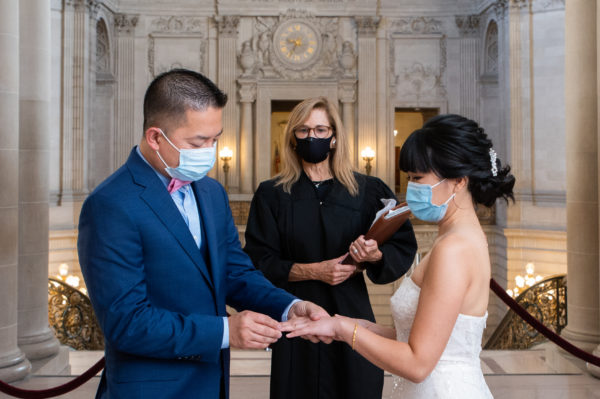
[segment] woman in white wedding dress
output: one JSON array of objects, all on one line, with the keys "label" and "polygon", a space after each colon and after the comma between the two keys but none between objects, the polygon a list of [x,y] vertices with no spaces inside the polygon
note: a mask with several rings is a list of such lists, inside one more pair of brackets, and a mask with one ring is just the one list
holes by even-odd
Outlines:
[{"label": "woman in white wedding dress", "polygon": [[[345,342],[367,359],[379,367],[395,374],[392,398],[468,398],[492,398],[480,368],[481,338],[486,323],[491,269],[486,237],[477,218],[476,205],[492,206],[498,198],[513,199],[514,178],[508,166],[502,166],[487,136],[477,123],[457,115],[439,115],[411,134],[400,152],[400,167],[409,177],[406,199],[414,217],[438,224],[438,233],[431,250],[415,268],[414,272],[404,279],[391,300],[391,305],[395,328],[384,327],[368,321],[339,316],[316,321],[300,320],[283,323],[289,337],[300,336],[330,342],[334,339]],[[354,253],[366,250],[357,239],[349,248]]]}]

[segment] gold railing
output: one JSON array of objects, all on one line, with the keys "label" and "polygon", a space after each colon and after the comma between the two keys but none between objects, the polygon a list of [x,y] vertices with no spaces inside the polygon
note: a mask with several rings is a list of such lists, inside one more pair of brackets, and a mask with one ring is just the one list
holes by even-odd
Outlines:
[{"label": "gold railing", "polygon": [[77,350],[104,350],[104,338],[88,297],[77,289],[59,280],[49,278],[48,285],[49,302],[48,303],[48,312],[49,324],[53,329],[58,340],[63,344],[71,347]]},{"label": "gold railing", "polygon": [[[545,279],[528,288],[517,297],[516,301],[532,315],[547,327],[559,335],[567,323],[567,275],[557,275]],[[485,345],[483,349],[527,349],[546,340],[544,336],[524,321],[513,311],[509,310]]]}]

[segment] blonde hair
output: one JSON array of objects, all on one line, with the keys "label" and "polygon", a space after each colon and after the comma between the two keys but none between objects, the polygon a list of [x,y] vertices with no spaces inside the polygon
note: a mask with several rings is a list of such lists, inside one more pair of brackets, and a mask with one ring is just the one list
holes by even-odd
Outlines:
[{"label": "blonde hair", "polygon": [[320,109],[326,112],[329,122],[333,129],[333,136],[336,140],[334,149],[329,154],[329,164],[332,174],[349,192],[353,196],[358,195],[358,184],[353,173],[354,169],[350,161],[347,135],[336,107],[324,97],[315,97],[306,99],[294,107],[290,114],[289,120],[285,129],[282,147],[282,171],[275,177],[277,185],[282,185],[285,192],[290,193],[292,185],[299,180],[302,170],[302,162],[295,150],[296,145],[295,128],[304,124],[314,109]]}]

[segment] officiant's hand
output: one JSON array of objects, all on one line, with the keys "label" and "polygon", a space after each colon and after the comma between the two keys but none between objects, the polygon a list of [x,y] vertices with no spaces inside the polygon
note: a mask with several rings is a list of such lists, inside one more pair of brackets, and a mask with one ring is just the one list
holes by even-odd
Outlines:
[{"label": "officiant's hand", "polygon": [[337,285],[343,282],[353,275],[356,270],[356,266],[352,265],[346,265],[339,263],[346,257],[346,253],[340,257],[320,262],[318,269],[319,269],[319,280],[331,285]]},{"label": "officiant's hand", "polygon": [[379,249],[376,241],[371,239],[365,240],[364,235],[360,235],[356,240],[351,243],[349,248],[349,252],[351,256],[356,262],[360,263],[365,262],[374,263],[379,262],[382,258],[383,254]]}]

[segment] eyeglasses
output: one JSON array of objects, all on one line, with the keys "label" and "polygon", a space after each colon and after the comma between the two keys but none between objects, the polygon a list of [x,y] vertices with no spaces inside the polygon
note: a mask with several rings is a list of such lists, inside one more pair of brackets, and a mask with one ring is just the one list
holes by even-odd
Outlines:
[{"label": "eyeglasses", "polygon": [[309,133],[313,130],[315,137],[320,138],[325,138],[329,136],[333,129],[331,126],[318,125],[313,128],[306,126],[300,126],[293,129],[293,131],[296,137],[302,139],[308,137]]}]

